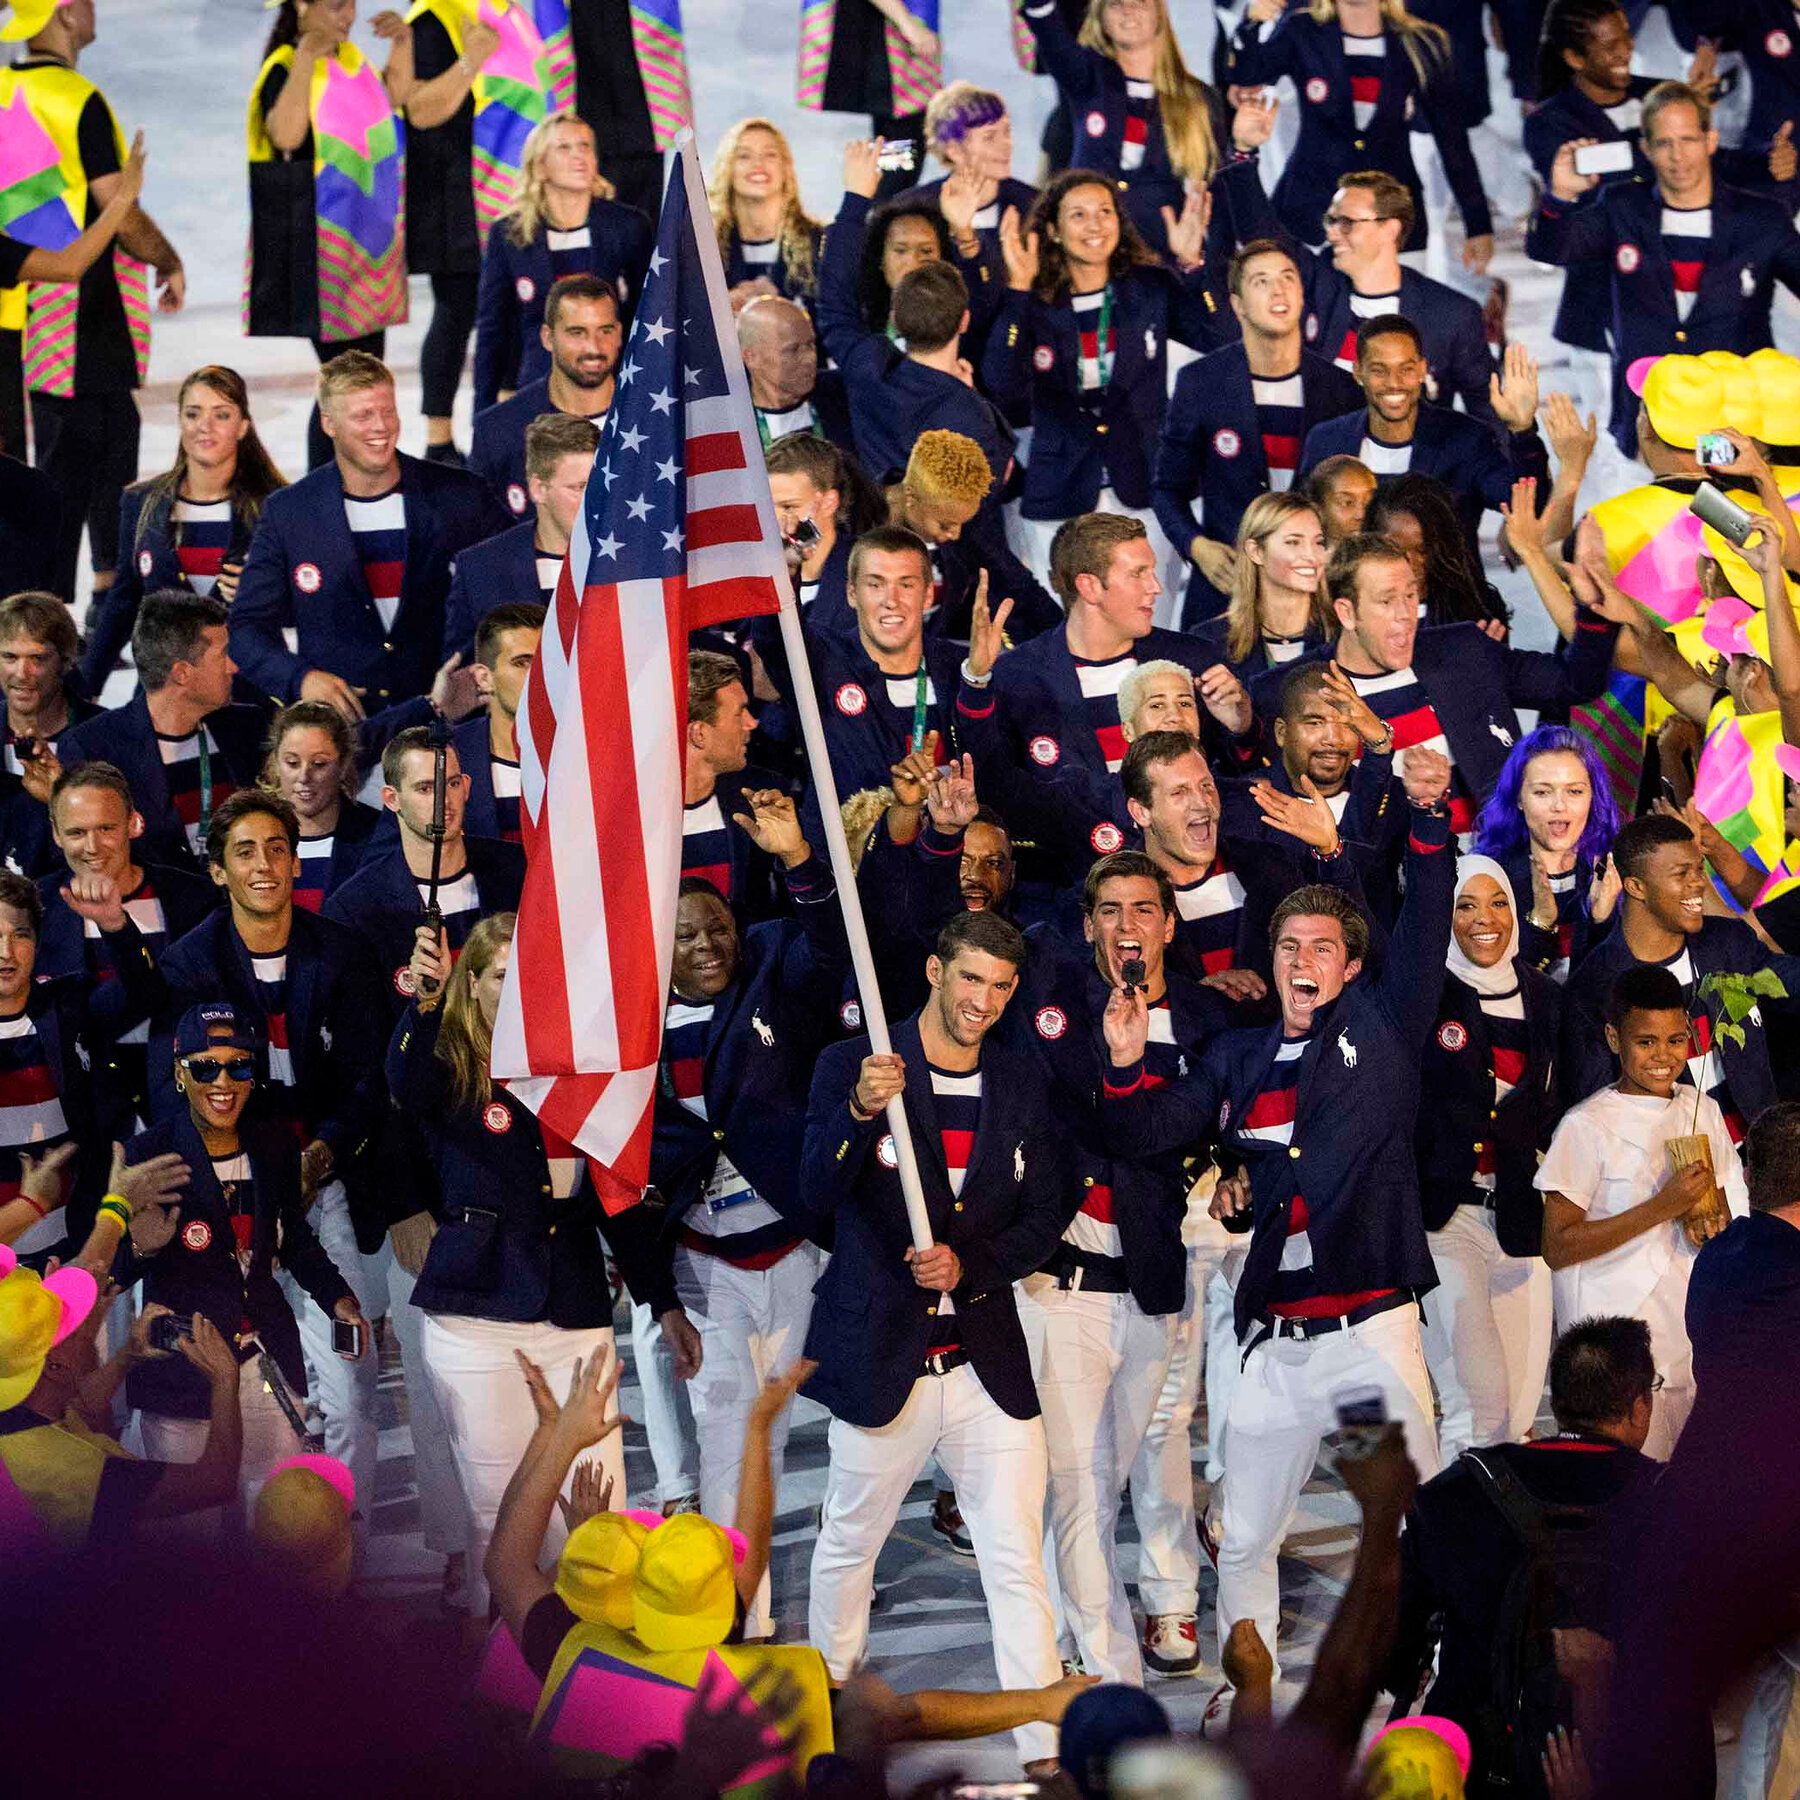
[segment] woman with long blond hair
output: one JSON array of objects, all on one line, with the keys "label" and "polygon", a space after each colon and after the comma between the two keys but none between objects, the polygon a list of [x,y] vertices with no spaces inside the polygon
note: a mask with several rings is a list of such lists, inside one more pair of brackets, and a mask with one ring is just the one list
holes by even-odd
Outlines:
[{"label": "woman with long blond hair", "polygon": [[789,299],[811,302],[824,226],[804,211],[793,154],[782,132],[768,119],[754,117],[739,121],[726,132],[716,151],[708,184],[709,201],[729,287],[740,291],[761,280]]},{"label": "woman with long blond hair", "polygon": [[[1251,150],[1268,134],[1230,116],[1217,90],[1188,71],[1163,0],[1090,0],[1078,35],[1070,32],[1057,6],[1033,2],[1023,14],[1036,39],[1040,69],[1054,78],[1062,110],[1074,128],[1069,164],[1107,175],[1141,237],[1160,254],[1167,252],[1170,226],[1181,214],[1188,196],[1209,189],[1237,146]],[[1207,247],[1222,267],[1237,236],[1255,236],[1248,220],[1242,233],[1235,233],[1223,193],[1217,197]]]},{"label": "woman with long blond hair", "polygon": [[1308,497],[1294,492],[1269,492],[1252,501],[1243,514],[1236,542],[1236,562],[1227,612],[1202,624],[1193,634],[1247,686],[1267,670],[1295,660],[1329,642],[1336,634],[1335,620],[1323,583],[1326,554],[1323,526]]},{"label": "woman with long blond hair", "polygon": [[[421,926],[409,970],[415,996],[395,1028],[386,1056],[389,1090],[400,1109],[432,1125],[425,1134],[442,1203],[411,1299],[424,1315],[421,1357],[441,1409],[472,1523],[465,1591],[471,1613],[485,1617],[487,1597],[480,1571],[502,1494],[533,1432],[535,1415],[520,1405],[518,1355],[528,1356],[560,1394],[577,1360],[613,1350],[612,1307],[600,1203],[583,1156],[490,1078],[491,1036],[514,940],[515,914],[501,912],[476,923],[453,962],[446,937]],[[648,1292],[637,1246],[609,1223],[608,1239],[635,1292]],[[622,1448],[615,1433],[599,1455],[621,1501],[626,1490]],[[553,1522],[550,1554],[560,1549],[561,1527]]]},{"label": "woman with long blond hair", "polygon": [[1239,86],[1269,86],[1290,77],[1299,96],[1300,134],[1272,196],[1275,212],[1300,242],[1316,246],[1326,241],[1325,218],[1342,176],[1353,171],[1382,170],[1406,185],[1414,200],[1415,226],[1405,249],[1421,250],[1429,240],[1425,201],[1409,141],[1412,131],[1428,131],[1434,139],[1465,230],[1464,265],[1479,274],[1493,253],[1491,213],[1460,112],[1448,37],[1440,26],[1417,17],[1398,0],[1253,0],[1230,51],[1230,79]]},{"label": "woman with long blond hair", "polygon": [[546,297],[554,282],[568,275],[590,274],[612,281],[628,302],[636,293],[654,245],[654,224],[640,209],[616,203],[614,186],[598,169],[593,130],[570,108],[551,113],[532,128],[521,151],[521,167],[510,206],[496,218],[483,254],[478,301],[473,400],[478,412],[548,373],[550,355],[541,342]]}]

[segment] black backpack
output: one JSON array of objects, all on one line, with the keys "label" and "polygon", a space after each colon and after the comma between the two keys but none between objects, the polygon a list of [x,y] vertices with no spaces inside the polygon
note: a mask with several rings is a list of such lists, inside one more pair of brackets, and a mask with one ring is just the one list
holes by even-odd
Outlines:
[{"label": "black backpack", "polygon": [[1557,1671],[1553,1633],[1557,1627],[1581,1626],[1604,1633],[1608,1630],[1615,1565],[1596,1526],[1601,1507],[1546,1503],[1530,1492],[1503,1457],[1468,1450],[1463,1457],[1483,1491],[1510,1528],[1524,1553],[1506,1586],[1494,1631],[1491,1686],[1481,1714],[1479,1732],[1489,1790],[1541,1800],[1547,1795],[1540,1760],[1547,1736],[1557,1727],[1574,1728],[1573,1690]]}]

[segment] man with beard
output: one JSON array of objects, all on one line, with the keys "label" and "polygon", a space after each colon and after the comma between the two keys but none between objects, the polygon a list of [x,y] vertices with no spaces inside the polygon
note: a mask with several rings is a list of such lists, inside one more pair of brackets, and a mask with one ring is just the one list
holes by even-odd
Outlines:
[{"label": "man with beard", "polygon": [[510,398],[484,410],[475,418],[469,468],[487,481],[515,519],[526,517],[533,499],[527,484],[526,433],[532,422],[545,413],[563,413],[598,423],[612,403],[623,338],[622,314],[617,290],[609,280],[591,275],[572,275],[555,282],[547,299],[541,336],[552,363],[547,375],[518,389]]}]

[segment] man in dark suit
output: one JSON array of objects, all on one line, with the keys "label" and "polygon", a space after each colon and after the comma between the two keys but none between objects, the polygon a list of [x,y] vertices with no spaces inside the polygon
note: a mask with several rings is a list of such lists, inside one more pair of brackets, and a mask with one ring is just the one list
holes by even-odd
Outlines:
[{"label": "man in dark suit", "polygon": [[474,420],[469,468],[486,480],[514,518],[525,519],[535,497],[529,490],[528,431],[534,421],[546,413],[564,414],[597,424],[612,404],[623,339],[622,311],[612,282],[590,275],[574,275],[558,280],[551,289],[540,336],[552,362],[547,375],[523,386],[508,399],[481,411]]},{"label": "man in dark suit", "polygon": [[[462,551],[506,528],[509,517],[480,478],[466,471],[405,456],[398,451],[400,424],[391,373],[366,351],[345,351],[323,367],[319,380],[321,419],[334,448],[334,460],[269,498],[262,513],[230,615],[232,655],[261,690],[282,702],[305,698],[330,702],[353,721],[430,690],[444,636],[445,606],[454,561]],[[297,633],[294,651],[283,640],[289,629]]]},{"label": "man in dark suit", "polygon": [[820,435],[846,452],[854,449],[849,403],[841,372],[819,369],[817,335],[807,309],[780,295],[764,295],[750,301],[737,315],[736,328],[761,440],[765,448],[779,438],[798,432]]},{"label": "man in dark suit", "polygon": [[1452,490],[1472,555],[1481,560],[1477,534],[1483,512],[1510,502],[1512,485],[1519,477],[1534,477],[1545,502],[1549,492],[1548,453],[1534,423],[1538,396],[1537,365],[1522,345],[1508,346],[1503,375],[1491,377],[1490,399],[1505,436],[1502,444],[1491,426],[1421,401],[1427,369],[1421,332],[1412,322],[1396,313],[1365,320],[1358,329],[1355,375],[1368,401],[1365,409],[1314,427],[1306,436],[1298,477],[1303,478],[1331,455],[1353,455],[1375,474],[1378,486],[1408,472],[1433,475]]},{"label": "man in dark suit", "polygon": [[1235,1318],[1243,1353],[1225,1421],[1225,1479],[1219,1555],[1218,1633],[1222,1645],[1239,1619],[1253,1619],[1265,1644],[1274,1647],[1279,1614],[1276,1555],[1324,1435],[1336,1427],[1334,1396],[1349,1386],[1378,1387],[1417,1467],[1428,1477],[1438,1466],[1432,1397],[1421,1346],[1417,1299],[1437,1283],[1420,1214],[1413,1136],[1421,1050],[1435,1015],[1449,939],[1454,860],[1441,787],[1431,803],[1413,794],[1406,902],[1381,973],[1360,979],[1370,940],[1366,918],[1338,889],[1311,885],[1290,895],[1270,921],[1279,1024],[1228,1032],[1184,1076],[1158,1087],[1145,1074],[1150,1015],[1142,990],[1120,987],[1109,1002],[1103,1026],[1111,1055],[1102,1096],[1113,1151],[1131,1158],[1218,1140],[1224,1170],[1211,1210],[1226,1222],[1248,1217],[1252,1239],[1236,1289]]},{"label": "man in dark suit", "polygon": [[[801,1164],[800,1201],[817,1233],[835,1224],[835,1250],[816,1294],[805,1354],[820,1365],[806,1391],[831,1411],[830,1467],[811,1571],[809,1635],[836,1679],[847,1679],[863,1657],[875,1561],[913,1481],[934,1453],[954,1482],[988,1596],[1000,1684],[1019,1689],[1055,1679],[1060,1664],[1041,1558],[1047,1462],[1043,1424],[1011,1284],[1044,1263],[1073,1207],[1049,1099],[1028,1058],[989,1039],[1013,994],[1026,949],[1015,927],[987,911],[962,914],[945,927],[927,969],[933,992],[923,1011],[897,1028],[892,1055],[872,1055],[867,1038],[833,1045],[820,1059],[812,1084]],[[914,1247],[884,1108],[902,1096],[934,1243]],[[1015,1734],[1028,1770],[1055,1755],[1053,1733],[1034,1725]]]},{"label": "man in dark suit", "polygon": [[63,740],[100,709],[83,692],[75,663],[82,644],[67,605],[49,592],[8,590],[0,603],[0,689],[4,689],[5,717],[0,722],[0,859],[34,877],[59,866],[49,837],[43,802],[55,774]]}]

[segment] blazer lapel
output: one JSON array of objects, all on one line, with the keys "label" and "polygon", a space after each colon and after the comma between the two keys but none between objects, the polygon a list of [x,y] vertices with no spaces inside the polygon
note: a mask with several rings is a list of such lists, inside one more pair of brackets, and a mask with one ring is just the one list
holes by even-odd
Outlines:
[{"label": "blazer lapel", "polygon": [[402,460],[401,491],[406,513],[406,543],[402,571],[402,582],[395,624],[396,633],[407,616],[415,586],[415,571],[421,579],[433,562],[436,537],[434,514],[425,504],[418,490],[417,466],[411,460]]},{"label": "blazer lapel", "polygon": [[907,1020],[894,1035],[894,1048],[903,1058],[906,1067],[905,1110],[914,1129],[914,1146],[929,1209],[939,1211],[950,1188],[929,1064],[926,1059],[916,1020]]}]

